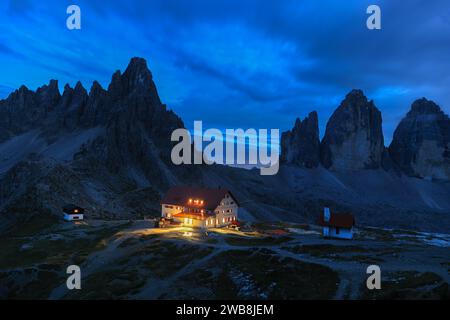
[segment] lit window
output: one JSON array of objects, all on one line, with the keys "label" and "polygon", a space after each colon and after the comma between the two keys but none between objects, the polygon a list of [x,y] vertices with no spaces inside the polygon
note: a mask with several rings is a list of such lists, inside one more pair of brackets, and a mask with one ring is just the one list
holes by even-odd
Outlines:
[{"label": "lit window", "polygon": [[222,221],[222,223],[225,223],[225,218],[223,218]]},{"label": "lit window", "polygon": [[208,226],[208,220],[205,221],[206,226]]}]

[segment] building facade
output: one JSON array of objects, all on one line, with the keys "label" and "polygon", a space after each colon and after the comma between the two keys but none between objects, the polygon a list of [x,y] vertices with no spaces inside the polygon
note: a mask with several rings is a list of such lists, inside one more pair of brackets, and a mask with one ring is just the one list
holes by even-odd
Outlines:
[{"label": "building facade", "polygon": [[237,221],[239,206],[237,200],[229,190],[220,188],[216,189],[210,188],[188,187],[172,187],[166,194],[161,201],[161,216],[168,219],[172,219],[184,226],[207,228],[223,227],[229,225],[234,221]]},{"label": "building facade", "polygon": [[319,225],[321,225],[323,234],[324,237],[346,239],[352,239],[354,230],[355,220],[352,214],[344,213],[339,214],[335,213],[331,213],[329,208],[324,208],[324,211],[319,220]]},{"label": "building facade", "polygon": [[80,207],[73,205],[65,205],[63,209],[63,219],[67,221],[76,221],[83,220],[84,218],[84,209]]}]

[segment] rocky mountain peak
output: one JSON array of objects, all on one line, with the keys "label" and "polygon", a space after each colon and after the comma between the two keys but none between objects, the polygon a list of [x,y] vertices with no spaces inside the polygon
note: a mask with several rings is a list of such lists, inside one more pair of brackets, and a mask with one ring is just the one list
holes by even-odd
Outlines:
[{"label": "rocky mountain peak", "polygon": [[304,167],[309,168],[317,167],[320,162],[320,145],[317,113],[313,110],[302,122],[298,117],[296,120],[293,129],[282,134],[281,143],[281,160],[283,163],[294,164]]},{"label": "rocky mountain peak", "polygon": [[72,98],[74,90],[70,85],[69,83],[65,84],[64,88],[59,106],[60,108],[67,106]]},{"label": "rocky mountain peak", "polygon": [[122,76],[120,70],[116,70],[113,74],[111,80],[111,81],[108,87],[108,94],[112,97],[116,97],[118,98],[123,96],[124,94],[124,89],[122,83]]},{"label": "rocky mountain peak", "polygon": [[50,95],[56,94],[54,95],[58,94],[59,95],[58,81],[53,79],[51,80],[50,80],[48,85],[43,85],[43,86],[38,88],[36,91],[37,94],[52,94]]},{"label": "rocky mountain peak", "polygon": [[86,89],[85,89],[80,81],[78,81],[75,86],[74,88],[74,92],[86,92]]},{"label": "rocky mountain peak", "polygon": [[25,85],[21,85],[20,88],[14,91],[8,96],[7,101],[11,109],[11,111],[17,110],[17,111],[21,110],[25,108],[29,105],[30,107],[34,107],[36,106],[35,101],[35,93],[31,90],[29,90]]},{"label": "rocky mountain peak", "polygon": [[41,87],[36,90],[37,103],[38,103],[40,107],[45,109],[47,111],[53,110],[55,108],[59,101],[61,97],[58,86],[58,81],[56,80],[50,80],[49,84]]},{"label": "rocky mountain peak", "polygon": [[88,94],[86,90],[83,86],[79,80],[74,87],[73,96],[73,104],[78,105],[78,106],[83,104],[86,103],[86,102],[88,98]]},{"label": "rocky mountain peak", "polygon": [[89,93],[89,96],[91,96],[95,95],[99,92],[104,91],[103,87],[101,85],[98,81],[94,80]]},{"label": "rocky mountain peak", "polygon": [[411,109],[408,114],[409,115],[417,115],[436,114],[442,114],[442,111],[440,107],[434,102],[425,98],[421,98],[413,102]]},{"label": "rocky mountain peak", "polygon": [[348,101],[360,101],[367,102],[368,100],[364,93],[361,89],[353,89],[346,95],[345,100]]},{"label": "rocky mountain peak", "polygon": [[325,134],[321,144],[321,156],[322,164],[327,168],[351,170],[355,170],[367,168],[379,168],[382,163],[382,156],[384,148],[384,141],[381,124],[382,124],[381,112],[376,108],[375,104],[367,99],[362,90],[353,90],[347,94],[345,98],[331,116],[327,124]]},{"label": "rocky mountain peak", "polygon": [[408,175],[425,178],[445,179],[446,180],[450,179],[450,119],[441,109],[437,104],[430,100],[423,98],[413,102],[411,109],[399,124],[394,133],[393,139],[389,148],[389,154],[396,164]]},{"label": "rocky mountain peak", "polygon": [[21,94],[28,92],[30,92],[32,91],[28,89],[25,85],[21,85],[15,92]]},{"label": "rocky mountain peak", "polygon": [[72,97],[72,95],[87,95],[87,92],[80,81],[78,81],[73,89],[68,83],[64,86],[63,97]]},{"label": "rocky mountain peak", "polygon": [[111,82],[107,90],[114,100],[120,99],[120,98],[131,94],[135,96],[143,96],[150,97],[154,103],[158,104],[162,103],[159,99],[155,85],[152,79],[152,75],[147,66],[147,63],[145,59],[136,57],[131,59],[124,73],[122,75],[119,70],[113,74]]},{"label": "rocky mountain peak", "polygon": [[12,101],[16,101],[22,99],[23,99],[27,96],[35,95],[34,94],[34,92],[28,89],[25,85],[21,85],[18,89],[14,91],[8,96],[7,100]]},{"label": "rocky mountain peak", "polygon": [[63,94],[66,92],[71,91],[69,90],[73,90],[72,89],[69,83],[66,83],[64,86]]},{"label": "rocky mountain peak", "polygon": [[124,73],[124,75],[130,78],[135,78],[140,76],[141,75],[149,77],[151,79],[152,75],[148,68],[146,60],[144,58],[136,57],[132,57]]}]

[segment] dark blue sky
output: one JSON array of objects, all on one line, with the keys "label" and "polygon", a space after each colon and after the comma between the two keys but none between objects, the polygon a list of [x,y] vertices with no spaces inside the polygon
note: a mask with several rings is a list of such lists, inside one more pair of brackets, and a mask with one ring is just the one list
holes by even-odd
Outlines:
[{"label": "dark blue sky", "polygon": [[[53,78],[59,80],[61,90],[65,83],[74,85],[78,79],[89,89],[95,78],[106,88],[115,69],[124,69],[132,56],[141,56],[147,59],[163,101],[182,117],[187,127],[192,127],[194,120],[203,120],[205,127],[230,128],[278,128],[285,130],[292,126],[296,117],[303,117],[312,110],[318,110],[322,136],[328,118],[348,91],[354,88],[363,89],[382,111],[385,140],[390,142],[395,127],[414,99],[424,96],[435,101],[449,114],[450,106],[450,4],[449,0],[433,1],[367,1],[363,0],[329,1],[218,0],[86,1],[58,1],[4,0],[0,5],[0,98],[23,84],[34,89]],[[369,4],[378,4],[382,10],[382,31],[369,31],[366,27],[366,9]],[[65,27],[66,9],[69,4],[80,5],[82,13],[82,30],[70,31]]]}]

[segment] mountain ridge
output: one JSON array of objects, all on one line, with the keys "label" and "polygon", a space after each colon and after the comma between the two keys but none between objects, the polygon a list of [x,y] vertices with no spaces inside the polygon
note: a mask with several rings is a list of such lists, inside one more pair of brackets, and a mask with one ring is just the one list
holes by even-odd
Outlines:
[{"label": "mountain ridge", "polygon": [[[418,99],[412,103],[410,110],[401,121],[395,130],[394,137],[389,146],[384,145],[381,113],[371,99],[370,102],[361,90],[351,90],[334,112],[328,121],[325,134],[320,143],[320,161],[310,165],[292,158],[294,154],[298,159],[300,150],[312,150],[317,156],[318,125],[316,120],[308,132],[302,132],[312,113],[302,121],[297,119],[293,129],[283,133],[281,141],[282,151],[281,160],[286,163],[295,164],[308,168],[316,167],[320,164],[327,169],[334,170],[382,169],[405,174],[412,177],[432,179],[450,180],[450,122],[449,118],[436,103],[425,98]],[[422,149],[426,150],[426,155],[422,155],[421,163],[416,164],[416,158]],[[303,135],[303,142],[293,145],[292,139],[302,140],[298,135]],[[413,170],[412,166],[421,167]]]},{"label": "mountain ridge", "polygon": [[[160,100],[152,75],[143,58],[133,58],[123,73],[116,70],[106,90],[95,80],[88,92],[79,82],[72,88],[66,85],[62,94],[57,90],[58,84],[54,79],[34,92],[22,86],[0,103],[0,232],[40,214],[60,215],[61,206],[66,203],[76,203],[86,208],[90,217],[103,219],[132,218],[159,214],[159,197],[172,185],[188,184],[230,188],[245,204],[241,211],[244,218],[250,220],[269,220],[314,221],[325,204],[336,210],[352,211],[362,223],[381,225],[389,224],[441,230],[450,225],[449,219],[445,212],[450,212],[450,204],[443,195],[450,193],[450,187],[447,183],[423,181],[415,178],[403,177],[396,164],[386,171],[391,156],[378,134],[372,135],[372,128],[382,126],[375,106],[358,90],[350,92],[341,106],[351,126],[343,126],[342,137],[355,142],[355,131],[361,130],[368,137],[375,137],[374,141],[367,144],[376,156],[365,156],[351,173],[348,167],[336,165],[343,158],[340,139],[330,139],[324,144],[318,138],[317,113],[311,112],[306,121],[297,120],[295,132],[283,135],[280,173],[272,177],[261,177],[258,171],[219,166],[175,166],[170,159],[172,144],[170,137],[172,130],[185,127],[183,121]],[[330,156],[331,166],[327,170],[322,164],[324,147]],[[370,197],[363,202],[359,193],[365,186]],[[342,129],[331,122],[329,136]],[[352,114],[361,103],[367,112]],[[365,166],[367,160],[375,159],[375,166]],[[402,189],[407,189],[411,195],[404,196]],[[419,226],[413,221],[423,221]]]}]

